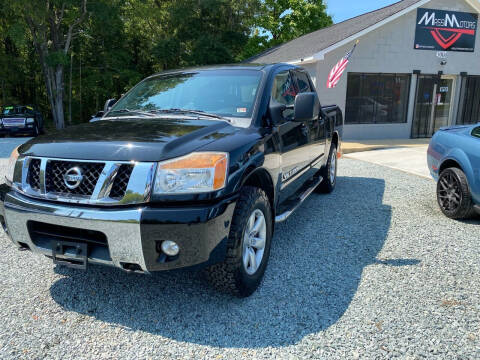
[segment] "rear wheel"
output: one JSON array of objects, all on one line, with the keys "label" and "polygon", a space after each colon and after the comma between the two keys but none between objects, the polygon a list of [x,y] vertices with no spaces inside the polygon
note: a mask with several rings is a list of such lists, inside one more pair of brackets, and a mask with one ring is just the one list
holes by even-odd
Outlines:
[{"label": "rear wheel", "polygon": [[323,180],[321,184],[317,187],[316,192],[323,193],[331,193],[335,189],[336,183],[338,163],[337,154],[337,150],[336,145],[332,143],[327,163],[322,173]]},{"label": "rear wheel", "polygon": [[448,217],[452,219],[464,219],[472,216],[474,212],[473,204],[466,176],[463,171],[457,168],[448,168],[441,173],[437,185],[437,200],[441,210]]},{"label": "rear wheel", "polygon": [[252,187],[245,187],[242,191],[234,212],[228,242],[227,256],[224,262],[212,266],[207,269],[207,275],[211,283],[219,290],[230,293],[239,297],[246,297],[251,295],[258,287],[264,275],[268,261],[270,251],[272,232],[272,214],[270,205],[267,195],[261,189]]}]

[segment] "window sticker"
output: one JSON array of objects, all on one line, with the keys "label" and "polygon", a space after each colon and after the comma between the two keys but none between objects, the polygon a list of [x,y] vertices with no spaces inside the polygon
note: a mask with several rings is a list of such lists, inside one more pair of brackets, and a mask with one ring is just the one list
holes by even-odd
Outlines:
[{"label": "window sticker", "polygon": [[237,113],[247,113],[247,108],[243,107],[239,108],[237,108]]}]

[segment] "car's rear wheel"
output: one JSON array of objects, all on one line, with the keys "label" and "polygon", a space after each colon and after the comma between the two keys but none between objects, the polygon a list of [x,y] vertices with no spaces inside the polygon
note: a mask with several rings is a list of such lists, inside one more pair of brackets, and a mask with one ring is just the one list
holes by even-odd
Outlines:
[{"label": "car's rear wheel", "polygon": [[227,256],[224,262],[212,266],[207,269],[207,275],[211,283],[219,290],[230,293],[239,297],[248,297],[258,288],[265,272],[270,252],[272,232],[272,213],[268,197],[261,189],[253,187],[245,187],[242,191],[234,212],[228,242]]},{"label": "car's rear wheel", "polygon": [[441,210],[448,217],[452,219],[464,219],[472,216],[474,212],[473,204],[467,178],[463,171],[457,168],[448,168],[441,172],[437,185],[437,200]]},{"label": "car's rear wheel", "polygon": [[331,193],[335,188],[336,184],[338,164],[337,151],[336,144],[332,143],[330,151],[328,160],[326,165],[322,172],[323,180],[321,184],[317,187],[316,192],[323,193]]}]

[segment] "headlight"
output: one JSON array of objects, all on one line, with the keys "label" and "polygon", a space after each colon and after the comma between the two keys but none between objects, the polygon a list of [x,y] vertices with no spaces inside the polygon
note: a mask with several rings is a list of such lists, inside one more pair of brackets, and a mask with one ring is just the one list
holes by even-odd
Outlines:
[{"label": "headlight", "polygon": [[9,161],[7,167],[7,171],[5,177],[8,183],[13,183],[14,174],[15,166],[19,156],[18,149],[18,147],[14,149],[9,159]]},{"label": "headlight", "polygon": [[193,153],[184,157],[171,160],[159,163],[158,165],[154,188],[154,193],[159,194],[176,194],[199,193],[210,192],[219,190],[225,187],[228,167],[228,154],[217,152],[205,152],[203,153]]},{"label": "headlight", "polygon": [[32,118],[27,118],[26,121],[27,124],[33,124],[35,120]]}]

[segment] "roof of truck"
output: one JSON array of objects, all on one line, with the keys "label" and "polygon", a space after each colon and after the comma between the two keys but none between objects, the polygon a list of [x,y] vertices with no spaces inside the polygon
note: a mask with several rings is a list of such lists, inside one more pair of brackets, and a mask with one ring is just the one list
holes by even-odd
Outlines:
[{"label": "roof of truck", "polygon": [[170,70],[154,74],[151,77],[162,75],[189,72],[199,71],[222,70],[257,70],[261,71],[264,70],[269,70],[279,66],[288,66],[292,67],[292,64],[280,63],[267,64],[253,63],[241,63],[237,64],[232,64],[212,65],[180,69]]}]

